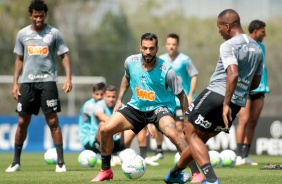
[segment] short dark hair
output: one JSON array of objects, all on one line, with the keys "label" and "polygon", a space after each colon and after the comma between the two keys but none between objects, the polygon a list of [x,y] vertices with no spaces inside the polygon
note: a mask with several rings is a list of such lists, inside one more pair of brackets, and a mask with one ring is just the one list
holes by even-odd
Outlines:
[{"label": "short dark hair", "polygon": [[145,40],[151,40],[151,41],[155,39],[156,41],[156,46],[158,46],[158,38],[155,34],[151,33],[146,33],[142,35],[141,38],[141,43],[142,45],[142,41]]},{"label": "short dark hair", "polygon": [[167,38],[171,38],[176,39],[178,44],[179,44],[179,36],[178,35],[174,33],[171,33],[167,35]]},{"label": "short dark hair", "polygon": [[106,86],[107,85],[103,82],[99,82],[101,83],[97,83],[93,85],[93,92],[95,92],[99,90],[105,91],[104,90]]},{"label": "short dark hair", "polygon": [[104,92],[109,91],[117,91],[117,88],[113,85],[108,85],[104,88]]},{"label": "short dark hair", "polygon": [[253,20],[250,24],[248,28],[249,32],[250,33],[251,33],[256,29],[264,28],[266,26],[265,22],[264,22],[260,20]]},{"label": "short dark hair", "polygon": [[32,0],[29,7],[29,11],[30,15],[33,11],[33,10],[40,11],[44,11],[46,14],[48,10],[47,4],[43,1],[45,0]]}]

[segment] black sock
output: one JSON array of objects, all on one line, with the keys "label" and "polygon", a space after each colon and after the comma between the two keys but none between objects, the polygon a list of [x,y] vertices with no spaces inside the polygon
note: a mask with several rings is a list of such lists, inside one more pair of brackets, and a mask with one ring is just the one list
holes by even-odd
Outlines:
[{"label": "black sock", "polygon": [[244,158],[248,157],[249,152],[251,145],[249,144],[243,144],[242,149],[242,158]]},{"label": "black sock", "polygon": [[243,144],[237,144],[237,156],[241,156],[242,158],[242,148]]},{"label": "black sock", "polygon": [[139,147],[140,151],[140,155],[144,160],[146,158],[147,152],[147,146],[143,146],[145,147],[141,146]]},{"label": "black sock", "polygon": [[64,163],[63,152],[63,144],[55,144],[56,149],[57,153],[57,164],[61,167],[62,167]]},{"label": "black sock", "polygon": [[179,168],[177,164],[176,163],[173,169],[171,169],[170,174],[171,177],[174,178],[182,171],[186,168],[181,169],[183,168]]},{"label": "black sock", "polygon": [[189,166],[191,170],[192,174],[195,173],[200,173],[200,172],[195,161],[193,160],[194,161],[190,162]]},{"label": "black sock", "polygon": [[16,144],[15,142],[14,147],[14,159],[13,160],[12,167],[17,164],[21,165],[20,164],[20,158],[23,145],[24,144]]},{"label": "black sock", "polygon": [[102,170],[107,170],[111,168],[111,163],[110,165],[111,161],[111,155],[101,155],[102,163]]},{"label": "black sock", "polygon": [[161,153],[162,154],[163,154],[162,145],[157,145],[157,148],[155,154]]},{"label": "black sock", "polygon": [[200,167],[205,176],[207,181],[212,183],[216,181],[217,179],[216,175],[215,174],[214,170],[211,164],[212,163],[207,163]]}]

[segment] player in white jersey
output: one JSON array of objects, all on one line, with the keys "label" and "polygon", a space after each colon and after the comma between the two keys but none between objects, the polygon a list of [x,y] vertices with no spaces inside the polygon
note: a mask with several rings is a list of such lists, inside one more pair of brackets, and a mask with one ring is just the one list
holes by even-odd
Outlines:
[{"label": "player in white jersey", "polygon": [[[17,107],[18,117],[18,124],[15,137],[14,156],[13,162],[6,170],[6,172],[14,172],[20,170],[20,158],[22,147],[27,135],[27,129],[33,114],[37,115],[41,107],[50,130],[57,152],[58,158],[55,172],[65,172],[66,170],[63,155],[63,140],[57,114],[61,110],[59,97],[56,83],[57,79],[56,63],[54,57],[55,54],[60,55],[66,75],[66,79],[63,87],[65,93],[69,93],[72,89],[70,59],[68,55],[69,50],[64,41],[59,30],[45,23],[45,20],[47,16],[48,6],[41,0],[32,0],[29,9],[29,16],[32,22],[32,24],[20,30],[17,35],[14,51],[17,55],[14,70],[14,77],[12,93],[13,98],[18,101]],[[18,80],[20,75],[22,75],[21,84],[19,89]]]},{"label": "player in white jersey", "polygon": [[209,85],[196,99],[188,108],[189,119],[189,123],[185,124],[184,131],[188,145],[182,153],[178,162],[175,166],[165,177],[165,181],[174,177],[185,169],[187,165],[194,159],[201,169],[206,178],[203,184],[219,184],[220,182],[215,173],[210,161],[208,150],[205,144],[210,138],[215,136],[222,131],[229,133],[229,129],[240,108],[245,106],[249,95],[249,91],[258,87],[261,77],[263,66],[263,58],[260,46],[250,37],[245,34],[240,23],[240,18],[237,12],[231,9],[226,9],[220,13],[217,20],[217,24],[220,34],[226,41],[220,47],[220,56],[214,74],[211,76]]}]

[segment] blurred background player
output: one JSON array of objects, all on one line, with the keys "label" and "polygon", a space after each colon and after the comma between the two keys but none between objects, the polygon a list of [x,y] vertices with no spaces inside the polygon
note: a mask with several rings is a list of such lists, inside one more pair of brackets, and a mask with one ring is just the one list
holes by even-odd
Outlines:
[{"label": "blurred background player", "polygon": [[[17,107],[18,117],[18,124],[15,137],[14,154],[14,158],[12,163],[6,170],[6,172],[14,172],[20,170],[20,158],[23,145],[27,135],[27,131],[32,115],[32,114],[37,115],[41,107],[48,125],[50,129],[52,138],[57,152],[58,158],[57,156],[56,172],[65,172],[66,170],[63,155],[63,141],[62,134],[57,114],[61,109],[57,86],[56,82],[57,78],[56,63],[54,57],[55,53],[60,56],[66,75],[66,79],[63,86],[65,94],[72,90],[70,59],[68,53],[69,50],[65,43],[59,30],[45,23],[45,20],[47,16],[48,6],[41,0],[34,0],[30,2],[29,11],[29,16],[32,22],[32,24],[20,30],[17,35],[14,51],[17,55],[15,62],[14,73],[14,77],[12,93],[13,98],[18,101]],[[20,88],[19,89],[18,80],[21,74],[22,75]]]},{"label": "blurred background player", "polygon": [[[94,151],[96,153],[100,153],[100,138],[99,129],[100,125],[104,123],[112,114],[116,102],[117,90],[115,86],[109,85],[105,86],[104,83],[98,83],[93,86],[92,98],[86,101],[83,105],[80,112],[79,119],[79,133],[80,141],[84,147],[86,149]],[[132,141],[135,135],[132,131],[126,131],[114,135],[114,147],[112,161],[111,165],[121,165],[120,160],[116,157],[118,152],[130,147]],[[140,150],[140,154],[145,160],[147,152],[146,132],[146,128],[137,135]],[[147,160],[146,164],[153,165],[159,165],[153,161]]]},{"label": "blurred background player", "polygon": [[[159,57],[164,60],[168,62],[172,63],[173,68],[175,71],[178,79],[181,83],[183,87],[184,91],[187,96],[189,105],[191,104],[196,97],[196,93],[195,92],[197,84],[198,75],[198,71],[194,65],[190,57],[181,52],[178,51],[179,44],[180,40],[179,35],[172,33],[167,35],[166,40],[166,47],[167,53],[160,55]],[[164,158],[164,153],[162,149],[163,134],[156,129],[155,136],[157,147],[155,154],[151,159],[153,161]],[[176,123],[176,127],[177,131],[182,132],[184,127],[183,122],[183,115],[179,99],[175,96],[176,104],[175,119]],[[193,173],[191,182],[200,182],[204,179],[200,173],[195,163],[193,163],[190,167]]]},{"label": "blurred background player", "polygon": [[263,54],[263,72],[260,83],[257,89],[250,91],[249,97],[247,101],[246,107],[241,108],[238,118],[238,123],[236,131],[237,151],[237,156],[236,165],[245,165],[243,164],[252,165],[258,165],[258,163],[252,161],[248,156],[255,131],[256,126],[262,110],[263,109],[265,94],[270,92],[268,84],[267,75],[267,71],[265,53],[265,47],[262,41],[266,34],[265,29],[266,25],[263,21],[259,20],[253,20],[250,24],[248,29],[250,37],[254,39],[258,43],[262,50]]}]

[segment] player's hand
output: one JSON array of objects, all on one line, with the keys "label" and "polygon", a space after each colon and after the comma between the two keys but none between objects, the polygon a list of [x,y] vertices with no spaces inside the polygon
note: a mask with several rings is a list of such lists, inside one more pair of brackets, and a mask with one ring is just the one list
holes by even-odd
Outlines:
[{"label": "player's hand", "polygon": [[230,129],[229,128],[229,122],[233,121],[232,120],[232,111],[230,107],[228,106],[230,105],[223,105],[223,111],[222,115],[226,130]]},{"label": "player's hand", "polygon": [[155,132],[151,124],[148,124],[146,127],[146,136],[150,135],[151,138],[155,138]]},{"label": "player's hand", "polygon": [[188,103],[189,107],[193,101],[193,95],[188,95],[187,97]]},{"label": "player's hand", "polygon": [[116,104],[114,108],[114,111],[112,112],[115,112],[120,108],[122,104],[121,100],[117,100]]},{"label": "player's hand", "polygon": [[63,90],[64,88],[64,93],[69,93],[72,89],[72,85],[71,80],[66,80],[64,83]]},{"label": "player's hand", "polygon": [[14,84],[13,87],[12,91],[12,95],[13,99],[18,100],[18,96],[22,95],[21,94],[19,90],[19,88],[18,84]]}]

